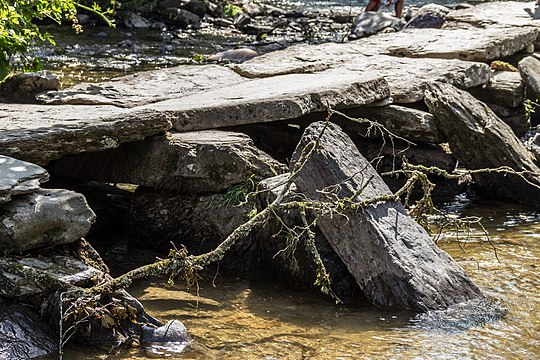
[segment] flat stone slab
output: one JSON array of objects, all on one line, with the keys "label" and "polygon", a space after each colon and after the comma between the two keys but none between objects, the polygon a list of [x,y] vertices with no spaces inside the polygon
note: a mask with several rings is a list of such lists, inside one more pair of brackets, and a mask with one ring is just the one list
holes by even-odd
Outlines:
[{"label": "flat stone slab", "polygon": [[78,106],[72,105],[60,106],[38,105],[0,104],[0,154],[10,156],[41,165],[45,165],[50,161],[66,155],[92,151],[98,151],[117,147],[122,143],[140,140],[170,129],[171,124],[165,114],[147,110],[142,111],[125,109],[112,106]]},{"label": "flat stone slab", "polygon": [[49,179],[49,175],[46,170],[39,166],[34,164],[1,155],[0,156],[0,204],[2,204],[10,201],[12,196],[22,194],[34,192],[39,189],[40,183],[45,182]]},{"label": "flat stone slab", "polygon": [[173,124],[173,129],[182,132],[291,119],[314,112],[322,112],[329,108],[339,109],[370,104],[388,98],[390,94],[386,81],[375,74],[363,74],[339,70],[331,70],[326,72],[311,74],[294,74],[254,80],[221,89],[217,89],[141,107],[146,110],[167,113]]},{"label": "flat stone slab", "polygon": [[448,14],[443,28],[468,28],[473,27],[477,28],[498,27],[510,27],[531,26],[540,27],[540,12],[536,6],[534,1],[523,2],[511,1],[494,1],[479,4],[469,9],[462,9],[453,11]]},{"label": "flat stone slab", "polygon": [[214,65],[185,65],[175,67],[143,72],[127,76],[119,77],[107,82],[92,84],[81,84],[59,91],[50,91],[37,96],[38,101],[45,104],[107,105],[113,105],[127,108],[177,98],[190,94],[216,88],[225,87],[245,81],[247,80],[226,67]]},{"label": "flat stone slab", "polygon": [[95,218],[95,214],[89,207],[84,196],[73,191],[52,189],[44,189],[28,194],[19,196],[8,203],[2,205],[0,215],[0,247],[2,251],[22,253],[35,249],[70,243],[86,236]]},{"label": "flat stone slab", "polygon": [[257,181],[283,173],[287,170],[286,166],[278,162],[254,146],[253,141],[245,134],[227,131],[209,130],[205,131],[170,134],[149,138],[142,141],[124,144],[118,148],[96,153],[88,153],[65,157],[51,164],[50,173],[84,179],[99,180],[105,182],[116,182],[131,183],[151,187],[155,189],[165,189],[178,191],[215,192],[223,191],[233,185],[244,181],[251,176]]},{"label": "flat stone slab", "polygon": [[[399,201],[382,201],[360,209],[322,215],[317,218],[317,226],[344,263],[368,299],[375,305],[421,310],[440,309],[465,301],[482,297],[480,290],[475,286],[462,269],[449,255],[436,246],[429,235],[406,211]],[[321,136],[325,123],[317,122],[307,128],[293,156],[292,168],[307,145],[316,142],[319,148],[311,154],[302,168],[295,182],[297,189],[309,199],[324,202],[341,201],[364,201],[391,194],[390,190],[368,161],[360,154],[351,140],[337,125],[330,123]]]},{"label": "flat stone slab", "polygon": [[330,43],[318,45],[300,45],[264,55],[239,65],[235,65],[234,69],[244,76],[251,77],[267,77],[290,73],[310,73],[332,68],[340,68],[357,73],[370,74],[378,74],[386,79],[390,88],[391,96],[396,103],[412,103],[422,100],[427,83],[434,81],[446,82],[465,89],[486,84],[491,76],[491,72],[487,64],[449,59],[414,59],[382,55],[370,56],[365,56],[361,54],[362,47],[356,42],[345,44]]}]

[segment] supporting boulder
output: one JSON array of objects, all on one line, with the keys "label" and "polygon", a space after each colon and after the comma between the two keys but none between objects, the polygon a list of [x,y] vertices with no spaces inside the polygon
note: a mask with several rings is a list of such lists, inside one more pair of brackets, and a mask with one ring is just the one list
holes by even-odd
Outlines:
[{"label": "supporting boulder", "polygon": [[179,191],[219,192],[252,176],[253,180],[260,180],[283,173],[286,167],[255,147],[251,139],[245,134],[229,131],[209,130],[207,131],[193,132],[153,137],[137,142],[123,144],[118,148],[98,153],[87,153],[74,156],[69,156],[52,163],[49,169],[53,174],[100,181],[129,183],[151,187],[157,189],[165,189]]},{"label": "supporting boulder", "polygon": [[518,67],[520,73],[523,80],[529,89],[533,91],[531,95],[538,99],[540,98],[540,60],[532,56],[530,56],[525,58],[519,62]]},{"label": "supporting boulder", "polygon": [[472,175],[474,179],[480,187],[490,192],[505,199],[535,206],[540,205],[540,168],[534,164],[532,155],[514,134],[511,128],[496,116],[487,105],[477,100],[471,95],[448,84],[434,83],[426,93],[425,100],[439,127],[446,136],[452,152],[462,165],[470,170],[505,167],[516,172],[516,174],[505,172],[485,172]]},{"label": "supporting boulder", "polygon": [[95,214],[88,206],[85,199],[82,195],[68,190],[52,189],[34,191],[30,194],[22,195],[8,203],[2,205],[0,215],[0,250],[11,252],[21,252],[73,242],[86,235],[95,219]]},{"label": "supporting boulder", "polygon": [[[377,305],[413,309],[423,311],[447,307],[460,302],[482,297],[480,291],[451,257],[435,245],[426,231],[409,216],[399,201],[381,201],[357,210],[345,210],[341,213],[320,216],[317,222],[319,228],[351,273],[368,299]],[[293,167],[306,146],[317,141],[318,147],[306,161],[295,182],[297,187],[308,199],[316,201],[342,201],[346,199],[355,202],[373,199],[381,196],[392,197],[391,191],[365,158],[359,152],[348,136],[337,125],[318,122],[307,128],[293,158]]]},{"label": "supporting boulder", "polygon": [[39,189],[40,182],[46,182],[50,176],[45,169],[37,165],[1,155],[0,156],[0,204],[10,201],[12,196],[14,195],[30,193]]}]

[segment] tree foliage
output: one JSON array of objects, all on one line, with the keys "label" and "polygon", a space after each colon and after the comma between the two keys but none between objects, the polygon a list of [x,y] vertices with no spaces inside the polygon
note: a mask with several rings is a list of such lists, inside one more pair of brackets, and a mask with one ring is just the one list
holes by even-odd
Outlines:
[{"label": "tree foliage", "polygon": [[0,0],[0,80],[4,79],[14,67],[14,57],[20,56],[22,70],[27,71],[41,70],[41,64],[38,58],[30,58],[26,56],[28,48],[35,41],[46,41],[55,44],[49,33],[43,33],[36,22],[47,19],[51,20],[58,24],[67,21],[71,23],[74,30],[78,32],[83,30],[76,17],[78,10],[83,9],[92,12],[102,17],[109,25],[113,25],[112,21],[107,17],[113,12],[114,0],[110,4],[105,10],[98,4],[87,5],[76,0]]}]

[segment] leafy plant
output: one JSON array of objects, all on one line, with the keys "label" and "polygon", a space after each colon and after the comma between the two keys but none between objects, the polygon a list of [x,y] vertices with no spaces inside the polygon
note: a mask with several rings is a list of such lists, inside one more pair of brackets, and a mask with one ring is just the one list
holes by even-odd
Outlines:
[{"label": "leafy plant", "polygon": [[237,14],[242,13],[244,12],[242,8],[234,4],[228,3],[224,6],[224,14],[229,17],[235,17]]},{"label": "leafy plant", "polygon": [[4,79],[14,67],[13,60],[15,56],[20,55],[22,71],[33,71],[42,69],[39,59],[26,57],[28,46],[37,41],[47,41],[54,45],[54,41],[49,33],[42,33],[35,21],[49,19],[59,24],[65,19],[71,23],[73,28],[76,32],[81,32],[82,28],[76,16],[78,9],[86,10],[101,16],[110,26],[114,26],[114,22],[107,17],[113,13],[114,0],[110,0],[112,5],[105,10],[96,2],[89,6],[74,0],[0,0],[0,81]]}]

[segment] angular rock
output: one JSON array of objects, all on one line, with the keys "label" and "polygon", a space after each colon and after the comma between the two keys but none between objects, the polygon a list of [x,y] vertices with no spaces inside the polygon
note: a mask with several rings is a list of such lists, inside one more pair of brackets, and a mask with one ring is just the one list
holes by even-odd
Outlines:
[{"label": "angular rock", "polygon": [[478,28],[499,27],[504,28],[532,26],[540,29],[540,16],[534,2],[505,1],[480,3],[473,7],[453,11],[448,14],[444,28]]},{"label": "angular rock", "polygon": [[94,84],[81,84],[59,91],[51,91],[41,94],[37,98],[40,103],[47,104],[98,105],[113,105],[127,108],[161,101],[169,99],[175,99],[190,94],[211,89],[230,86],[246,80],[231,70],[221,66],[211,65],[195,66],[186,65],[176,67],[154,70],[116,78],[106,82]]},{"label": "angular rock", "polygon": [[166,114],[153,111],[128,110],[110,106],[70,106],[18,105],[5,104],[0,106],[0,154],[10,156],[41,165],[65,155],[91,151],[98,151],[114,148],[125,142],[137,141],[170,129],[171,125]]},{"label": "angular rock", "polygon": [[401,20],[387,13],[369,11],[371,12],[365,12],[358,15],[354,18],[353,25],[349,39],[353,40],[364,37],[376,34],[387,28],[391,28],[397,31],[401,30],[405,24]]},{"label": "angular rock", "polygon": [[[483,297],[480,291],[451,257],[435,245],[426,231],[411,218],[400,203],[395,201],[381,201],[357,211],[345,211],[344,215],[320,216],[317,225],[358,283],[365,295],[373,304],[424,311],[443,308],[465,301]],[[304,166],[295,182],[297,189],[311,199],[318,201],[329,201],[320,190],[339,184],[332,199],[350,198],[354,201],[370,200],[379,196],[390,195],[390,191],[368,162],[362,156],[348,137],[337,126],[330,123],[319,141],[319,151],[313,153]],[[321,123],[315,123],[307,128],[293,158],[293,166],[305,146],[319,137],[325,125]],[[363,190],[356,196],[357,189]]]},{"label": "angular rock", "polygon": [[469,88],[486,84],[492,75],[488,65],[475,62],[441,59],[412,59],[381,55],[369,56],[363,56],[357,53],[354,42],[349,44],[323,44],[315,46],[301,45],[263,55],[233,67],[240,74],[247,77],[265,77],[291,73],[310,73],[332,68],[345,68],[356,73],[375,74],[385,77],[390,88],[391,96],[396,103],[413,103],[421,100],[427,83],[433,81],[448,82],[460,88]]},{"label": "angular rock", "polygon": [[446,136],[452,152],[462,166],[472,170],[477,169],[507,167],[519,172],[524,172],[521,177],[513,174],[499,173],[473,174],[473,178],[479,186],[491,194],[508,200],[536,206],[540,205],[540,168],[534,164],[532,155],[515,135],[510,127],[501,120],[483,103],[477,100],[469,94],[446,84],[434,83],[426,93],[425,100],[439,127]]},{"label": "angular rock", "polygon": [[[437,127],[431,114],[423,111],[396,105],[389,105],[378,107],[362,107],[351,109],[347,109],[341,112],[353,118],[366,118],[382,125],[394,134],[416,143],[441,143],[445,141],[444,137]],[[338,116],[333,116],[332,121],[338,123],[345,131],[354,131],[361,135],[366,135],[368,126],[364,124],[347,119],[342,118]],[[373,130],[367,135],[381,139],[382,135],[379,131]],[[389,134],[384,134],[385,138]]]},{"label": "angular rock", "polygon": [[451,10],[447,7],[441,5],[433,4],[428,4],[421,7],[405,25],[404,28],[441,28],[445,21],[447,15]]},{"label": "angular rock", "polygon": [[528,88],[532,90],[534,94],[532,94],[536,99],[540,99],[540,60],[532,56],[528,56],[519,62],[518,66],[519,72],[524,82]]},{"label": "angular rock", "polygon": [[224,190],[235,184],[241,183],[251,176],[255,182],[284,172],[286,167],[255,147],[251,139],[245,134],[214,130],[207,131],[182,133],[149,138],[143,141],[124,144],[118,148],[99,153],[89,153],[63,158],[50,165],[50,171],[56,175],[70,176],[75,178],[97,180],[105,182],[113,182],[130,183],[160,189],[165,189],[178,191],[217,192]]},{"label": "angular rock", "polygon": [[167,113],[172,121],[174,130],[181,131],[190,131],[224,127],[246,124],[268,122],[296,118],[309,113],[324,111],[329,108],[338,109],[369,104],[389,97],[389,90],[385,80],[372,74],[358,74],[341,70],[312,74],[294,74],[250,81],[173,100],[169,100],[141,107],[143,109],[160,113]]},{"label": "angular rock", "polygon": [[166,324],[156,328],[148,326],[143,326],[141,337],[141,341],[144,346],[146,351],[152,358],[156,357],[160,357],[164,354],[170,356],[174,354],[181,354],[193,342],[187,330],[183,323],[177,320],[169,320]]},{"label": "angular rock", "polygon": [[41,167],[34,164],[22,161],[12,158],[0,155],[0,205],[11,200],[12,195],[24,194],[33,192],[39,189],[40,183],[45,182],[49,179],[49,175],[46,170]]},{"label": "angular rock", "polygon": [[26,307],[0,299],[0,359],[28,359],[54,355],[58,348],[57,341],[57,337],[54,337],[51,331],[39,318],[37,313]]},{"label": "angular rock", "polygon": [[492,103],[510,108],[514,108],[522,105],[525,99],[525,86],[519,73],[507,71],[496,71],[485,86],[469,89],[469,91],[473,96],[482,101],[488,103]]},{"label": "angular rock", "polygon": [[35,249],[70,243],[86,235],[95,219],[95,215],[88,206],[84,197],[77,193],[66,190],[49,190],[41,190],[28,194],[19,196],[3,206],[0,215],[0,249],[9,252],[25,252]]},{"label": "angular rock", "polygon": [[135,13],[131,12],[120,12],[119,11],[118,16],[122,21],[127,28],[133,28],[137,29],[150,28],[152,24],[151,23],[150,21],[143,17]]},{"label": "angular rock", "polygon": [[163,16],[163,19],[166,23],[183,28],[187,28],[189,26],[200,27],[200,17],[193,13],[189,11],[182,9],[171,7],[166,9],[160,12]]},{"label": "angular rock", "polygon": [[42,92],[52,90],[59,90],[60,86],[60,82],[56,75],[48,72],[34,72],[32,73],[22,73],[11,76],[5,79],[0,84],[0,102],[19,103],[36,103],[36,95]]}]

